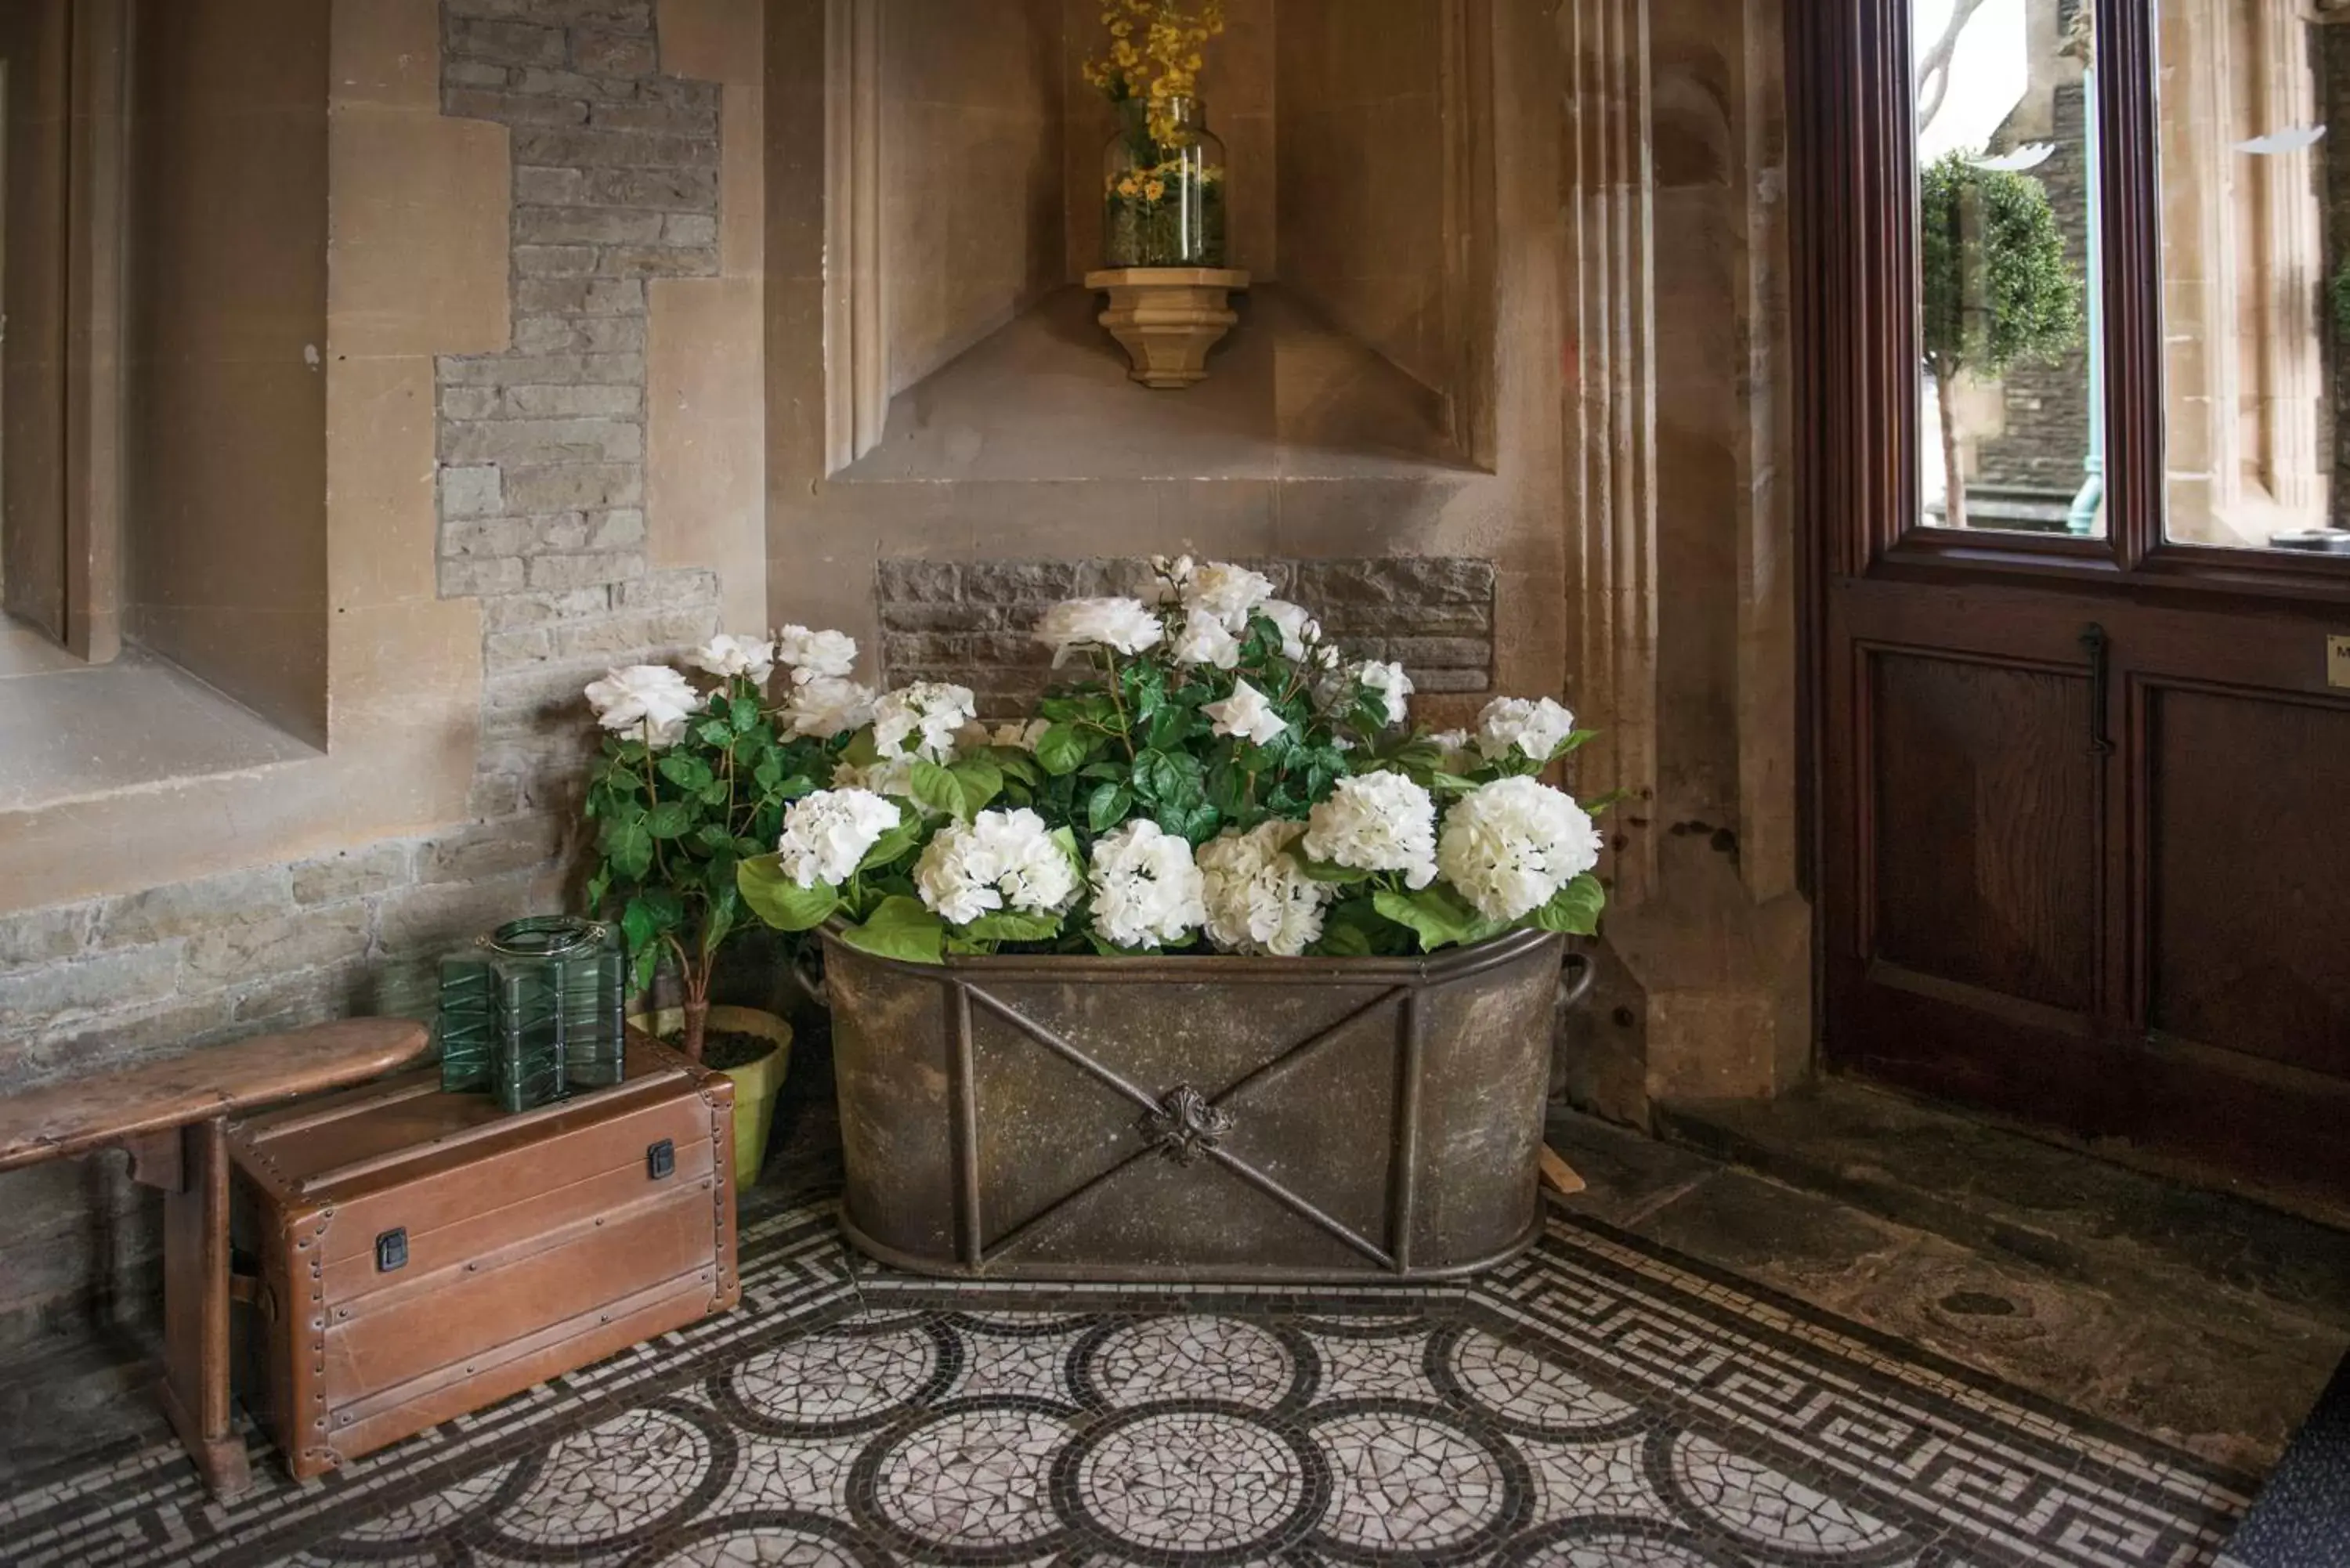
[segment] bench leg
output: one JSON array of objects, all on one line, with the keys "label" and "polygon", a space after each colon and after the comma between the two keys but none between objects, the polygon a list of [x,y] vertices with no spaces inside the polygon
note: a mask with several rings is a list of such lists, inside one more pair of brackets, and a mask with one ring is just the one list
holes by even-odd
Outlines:
[{"label": "bench leg", "polygon": [[184,1129],[179,1185],[166,1189],[164,1227],[166,1375],[162,1396],[166,1414],[210,1490],[224,1501],[246,1490],[252,1481],[244,1443],[232,1431],[230,1407],[230,1259],[226,1120],[218,1117]]}]

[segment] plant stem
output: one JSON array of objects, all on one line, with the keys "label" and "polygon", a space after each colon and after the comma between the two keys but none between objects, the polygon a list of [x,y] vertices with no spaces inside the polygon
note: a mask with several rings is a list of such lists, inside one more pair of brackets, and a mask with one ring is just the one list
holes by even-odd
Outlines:
[{"label": "plant stem", "polygon": [[1119,737],[1130,763],[1137,757],[1131,733],[1131,722],[1127,714],[1122,699],[1122,681],[1115,651],[1104,647],[1102,651],[1109,671],[1108,690],[1111,701],[1119,721]]}]

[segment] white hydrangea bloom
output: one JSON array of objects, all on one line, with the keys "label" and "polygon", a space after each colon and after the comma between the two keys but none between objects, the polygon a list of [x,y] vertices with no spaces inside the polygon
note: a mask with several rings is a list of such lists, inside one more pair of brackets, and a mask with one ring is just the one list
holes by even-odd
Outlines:
[{"label": "white hydrangea bloom", "polygon": [[1127,656],[1141,652],[1161,642],[1166,631],[1158,616],[1138,599],[1124,597],[1073,599],[1053,606],[1041,619],[1035,633],[1036,639],[1055,649],[1054,664],[1057,669],[1073,653],[1087,648],[1103,647]]},{"label": "white hydrangea bloom", "polygon": [[1480,715],[1477,741],[1479,749],[1487,761],[1498,760],[1514,748],[1534,761],[1547,763],[1575,728],[1572,712],[1547,696],[1537,701],[1499,697],[1486,706]]},{"label": "white hydrangea bloom", "polygon": [[1095,932],[1114,947],[1135,948],[1180,944],[1206,921],[1202,877],[1187,840],[1166,833],[1151,821],[1138,820],[1097,841],[1092,850],[1091,877]]},{"label": "white hydrangea bloom", "polygon": [[1273,599],[1257,606],[1255,613],[1272,621],[1282,634],[1284,656],[1294,660],[1307,660],[1311,655],[1315,662],[1327,663],[1336,661],[1336,649],[1321,649],[1322,628],[1304,607],[1287,601]]},{"label": "white hydrangea bloom", "polygon": [[1023,810],[982,812],[972,823],[951,822],[942,827],[920,857],[915,871],[916,888],[925,905],[952,925],[967,925],[991,912],[1006,909],[1031,914],[1058,914],[1073,902],[1080,887],[1076,869],[1037,813]]},{"label": "white hydrangea bloom", "polygon": [[845,762],[836,764],[832,782],[834,788],[865,790],[896,799],[912,801],[911,774],[917,758],[910,754],[884,759],[870,765],[861,766]]},{"label": "white hydrangea bloom", "polygon": [[1285,848],[1306,831],[1304,823],[1274,820],[1244,834],[1231,829],[1201,848],[1196,857],[1202,877],[1207,934],[1220,951],[1292,957],[1301,955],[1322,933],[1326,910],[1338,888],[1309,878]]},{"label": "white hydrangea bloom", "polygon": [[663,665],[639,665],[609,670],[605,678],[589,684],[584,693],[606,730],[644,739],[653,750],[665,749],[682,738],[687,723],[703,699],[681,672]]},{"label": "white hydrangea bloom", "polygon": [[1234,633],[1245,629],[1250,614],[1274,598],[1274,584],[1260,572],[1228,563],[1209,563],[1191,571],[1182,581],[1181,600],[1188,608],[1211,616]]},{"label": "white hydrangea bloom", "polygon": [[1440,771],[1455,775],[1465,774],[1478,765],[1480,760],[1473,749],[1471,738],[1465,730],[1455,730],[1430,733],[1425,739],[1440,750],[1440,759],[1438,764]]},{"label": "white hydrangea bloom", "polygon": [[951,761],[958,734],[975,716],[975,696],[968,688],[946,683],[917,682],[883,695],[875,704],[873,721],[875,744],[884,759],[908,753],[939,763]]},{"label": "white hydrangea bloom", "polygon": [[858,649],[855,639],[837,630],[811,630],[804,626],[791,625],[780,629],[775,638],[775,660],[791,670],[795,682],[805,684],[823,680],[845,680],[854,673]]},{"label": "white hydrangea bloom", "polygon": [[747,677],[759,684],[767,681],[775,664],[774,644],[720,633],[689,657],[689,662],[702,670],[723,678]]},{"label": "white hydrangea bloom", "polygon": [[1286,722],[1265,695],[1243,680],[1237,681],[1232,695],[1224,701],[1204,704],[1201,711],[1211,720],[1214,734],[1245,739],[1263,746],[1286,731]]},{"label": "white hydrangea bloom", "polygon": [[1315,860],[1367,871],[1404,873],[1408,887],[1415,890],[1427,887],[1436,877],[1436,811],[1430,793],[1402,774],[1380,770],[1339,780],[1329,796],[1312,809],[1302,847]]},{"label": "white hydrangea bloom", "polygon": [[823,676],[796,686],[785,713],[795,735],[827,741],[872,722],[876,694],[871,688],[849,680]]},{"label": "white hydrangea bloom", "polygon": [[792,804],[786,810],[779,849],[781,868],[802,888],[812,888],[820,882],[837,886],[852,877],[879,839],[900,825],[901,808],[879,795],[860,788],[820,791]]},{"label": "white hydrangea bloom", "polygon": [[1222,619],[1197,606],[1188,608],[1183,625],[1173,645],[1173,654],[1180,665],[1206,666],[1228,670],[1238,667],[1242,650],[1242,641]]},{"label": "white hydrangea bloom", "polygon": [[1547,904],[1565,885],[1597,865],[1603,841],[1590,816],[1571,797],[1530,777],[1516,777],[1487,784],[1459,800],[1447,813],[1437,853],[1440,873],[1489,920],[1513,921]]},{"label": "white hydrangea bloom", "polygon": [[1399,725],[1406,722],[1408,711],[1407,699],[1416,689],[1401,664],[1391,662],[1366,661],[1355,667],[1352,675],[1366,690],[1382,701],[1388,725]]}]

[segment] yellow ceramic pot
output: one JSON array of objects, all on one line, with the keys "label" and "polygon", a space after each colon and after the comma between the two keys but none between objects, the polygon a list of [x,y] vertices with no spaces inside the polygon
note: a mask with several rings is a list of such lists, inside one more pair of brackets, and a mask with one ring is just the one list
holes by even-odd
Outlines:
[{"label": "yellow ceramic pot", "polygon": [[[763,1166],[777,1096],[786,1076],[794,1032],[785,1019],[763,1011],[737,1007],[712,1006],[705,1023],[705,1035],[724,1032],[743,1033],[773,1041],[775,1048],[765,1056],[740,1067],[720,1069],[734,1085],[735,1179],[738,1191],[754,1185]],[[630,1025],[658,1037],[667,1037],[683,1031],[683,1009],[669,1009],[629,1018]]]}]

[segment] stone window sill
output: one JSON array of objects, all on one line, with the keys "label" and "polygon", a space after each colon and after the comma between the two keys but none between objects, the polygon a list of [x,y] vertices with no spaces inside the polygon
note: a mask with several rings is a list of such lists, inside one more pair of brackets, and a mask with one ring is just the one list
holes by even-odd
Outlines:
[{"label": "stone window sill", "polygon": [[165,661],[128,650],[112,663],[90,666],[59,651],[29,644],[19,628],[0,628],[0,812],[28,811],[317,757],[322,753]]}]

